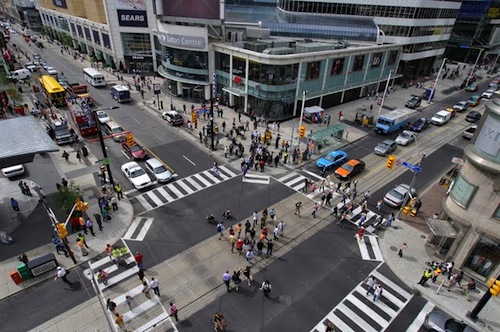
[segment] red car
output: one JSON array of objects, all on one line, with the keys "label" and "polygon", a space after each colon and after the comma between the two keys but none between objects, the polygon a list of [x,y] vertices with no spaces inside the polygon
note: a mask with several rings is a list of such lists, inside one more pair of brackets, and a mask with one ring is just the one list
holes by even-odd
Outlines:
[{"label": "red car", "polygon": [[122,142],[122,147],[123,151],[133,159],[136,160],[141,160],[146,159],[147,155],[146,151],[143,148],[143,147],[136,143],[133,144],[135,145],[129,146],[125,141],[123,144]]}]

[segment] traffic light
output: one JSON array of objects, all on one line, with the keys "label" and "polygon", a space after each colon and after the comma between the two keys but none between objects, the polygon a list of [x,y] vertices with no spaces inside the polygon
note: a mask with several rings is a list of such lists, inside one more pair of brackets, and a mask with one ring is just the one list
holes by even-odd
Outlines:
[{"label": "traffic light", "polygon": [[77,199],[75,203],[76,207],[76,210],[79,211],[83,211],[83,202],[79,199]]},{"label": "traffic light", "polygon": [[411,208],[409,206],[405,206],[402,208],[402,212],[406,215],[408,215],[410,212]]},{"label": "traffic light", "polygon": [[396,161],[396,156],[392,155],[388,156],[386,163],[386,167],[390,169],[393,169],[395,165]]},{"label": "traffic light", "polygon": [[412,197],[414,198],[410,198],[409,205],[411,207],[413,207],[415,203],[416,199],[417,198]]},{"label": "traffic light", "polygon": [[64,223],[57,223],[57,230],[59,237],[64,238],[68,235],[68,232]]},{"label": "traffic light", "polygon": [[305,137],[306,131],[306,127],[303,125],[302,124],[299,128],[299,137],[301,138]]},{"label": "traffic light", "polygon": [[134,137],[132,133],[127,133],[126,136],[126,142],[129,147],[133,146],[135,142],[134,141]]},{"label": "traffic light", "polygon": [[410,214],[411,217],[415,217],[417,215],[418,211],[415,209],[411,209]]},{"label": "traffic light", "polygon": [[492,295],[493,296],[497,296],[500,292],[500,280],[495,279],[491,277],[487,283],[489,290]]},{"label": "traffic light", "polygon": [[196,111],[192,111],[191,114],[191,120],[192,124],[196,123],[197,121],[197,115]]}]

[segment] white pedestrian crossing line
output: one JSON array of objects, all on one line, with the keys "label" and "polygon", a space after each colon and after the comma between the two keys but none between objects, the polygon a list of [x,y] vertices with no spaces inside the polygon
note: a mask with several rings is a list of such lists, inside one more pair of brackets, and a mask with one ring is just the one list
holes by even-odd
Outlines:
[{"label": "white pedestrian crossing line", "polygon": [[435,305],[431,302],[427,302],[423,308],[419,313],[412,323],[405,332],[418,332],[423,324],[425,320],[426,315],[428,314],[434,309]]},{"label": "white pedestrian crossing line", "polygon": [[229,168],[223,165],[224,166],[219,166],[219,174],[215,175],[209,170],[204,171],[176,181],[172,182],[161,187],[155,188],[129,199],[135,200],[143,206],[146,211],[152,210],[197,192],[201,190],[206,189],[220,183],[231,179],[239,175],[230,170]]},{"label": "white pedestrian crossing line", "polygon": [[[154,219],[155,218],[139,217],[135,217],[132,223],[123,237],[123,239],[138,241],[143,241],[148,231],[151,226]],[[141,224],[142,222],[142,225],[139,232],[137,236],[133,237],[133,235]]]},{"label": "white pedestrian crossing line", "polygon": [[[356,240],[358,244],[358,246],[360,250],[361,256],[363,260],[380,261],[384,260],[378,243],[378,239],[376,236],[372,235],[364,235],[362,241],[360,241]],[[370,247],[373,254],[371,255],[368,249],[368,245]]]},{"label": "white pedestrian crossing line", "polygon": [[[383,291],[380,299],[374,302],[372,293],[367,295],[367,291],[364,285],[365,281],[361,282],[310,331],[313,332],[321,332],[325,330],[325,324],[329,321],[333,323],[338,330],[345,332],[353,332],[359,330],[374,332],[378,332],[385,331],[406,306],[414,296],[408,292],[384,275],[379,270],[380,266],[370,273],[382,286]],[[433,305],[426,305],[422,311],[408,330],[408,332],[417,332],[419,327],[422,325],[425,314],[432,310]],[[344,316],[349,319],[343,319]]]},{"label": "white pedestrian crossing line", "polygon": [[270,182],[270,176],[268,175],[263,175],[251,173],[247,173],[246,176],[243,177],[242,181],[248,183],[267,184],[271,183]]}]

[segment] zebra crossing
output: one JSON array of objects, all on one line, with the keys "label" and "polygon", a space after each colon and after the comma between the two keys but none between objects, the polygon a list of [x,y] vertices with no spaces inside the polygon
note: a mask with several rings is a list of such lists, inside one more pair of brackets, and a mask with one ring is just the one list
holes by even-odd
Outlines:
[{"label": "zebra crossing", "polygon": [[238,175],[226,166],[223,165],[218,167],[219,171],[217,176],[210,169],[175,181],[160,187],[148,191],[129,199],[133,202],[135,200],[143,206],[146,211],[152,210],[187,196],[238,176]]},{"label": "zebra crossing", "polygon": [[376,268],[371,274],[382,287],[383,291],[379,300],[373,302],[373,294],[367,294],[368,287],[364,281],[359,284],[330,312],[310,331],[313,332],[321,332],[325,331],[325,327],[328,322],[334,323],[335,331],[350,332],[360,331],[373,332],[379,332],[385,330],[406,306],[414,296],[384,275]]},{"label": "zebra crossing", "polygon": [[123,237],[123,239],[137,241],[143,241],[147,233],[153,222],[154,218],[144,217],[135,217],[132,223]]},{"label": "zebra crossing", "polygon": [[[165,308],[158,297],[154,296],[151,299],[141,296],[143,287],[141,283],[136,278],[139,269],[133,256],[123,240],[121,240],[114,246],[119,248],[126,247],[128,252],[119,261],[118,265],[106,255],[98,260],[88,262],[91,276],[100,301],[104,302],[102,307],[107,308],[107,299],[111,299],[116,305],[116,311],[123,315],[127,329],[140,332],[149,331],[156,326],[168,327],[170,331],[178,331]],[[101,270],[108,274],[107,284],[97,278]],[[133,306],[131,310],[126,303],[126,295],[133,297]],[[111,322],[115,320],[114,314],[109,310],[105,310]]]},{"label": "zebra crossing", "polygon": [[373,235],[364,235],[362,240],[357,242],[360,250],[361,256],[363,260],[380,261],[384,261],[381,250],[378,243],[378,237]]}]

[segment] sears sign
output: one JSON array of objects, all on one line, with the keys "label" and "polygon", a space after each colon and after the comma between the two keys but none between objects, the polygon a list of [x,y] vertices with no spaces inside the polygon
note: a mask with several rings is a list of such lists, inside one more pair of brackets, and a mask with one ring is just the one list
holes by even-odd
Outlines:
[{"label": "sears sign", "polygon": [[123,10],[117,9],[119,25],[121,26],[136,27],[148,27],[147,15],[147,11],[137,10]]}]

